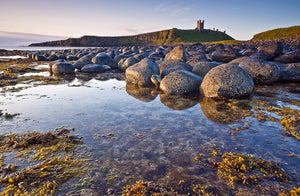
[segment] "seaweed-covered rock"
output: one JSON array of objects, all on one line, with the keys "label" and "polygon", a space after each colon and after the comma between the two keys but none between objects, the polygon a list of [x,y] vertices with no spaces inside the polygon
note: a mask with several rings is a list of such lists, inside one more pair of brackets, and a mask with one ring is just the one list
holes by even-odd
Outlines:
[{"label": "seaweed-covered rock", "polygon": [[194,66],[192,70],[192,72],[202,77],[203,77],[213,68],[221,64],[217,62],[203,61],[201,61],[194,65]]},{"label": "seaweed-covered rock", "polygon": [[239,64],[240,67],[247,71],[249,75],[253,78],[253,81],[257,84],[270,84],[277,81],[279,78],[280,73],[279,72],[279,68],[277,64],[270,62],[265,61],[260,59],[254,59],[250,58],[243,61]]},{"label": "seaweed-covered rock", "polygon": [[54,64],[51,69],[54,74],[73,74],[75,70],[75,68],[73,64],[66,62],[60,62],[55,64]]},{"label": "seaweed-covered rock", "polygon": [[200,90],[206,97],[218,97],[233,98],[237,98],[246,97],[251,95],[254,89],[254,84],[252,79],[247,72],[238,66],[234,64],[222,64],[210,70],[205,76],[201,85]]},{"label": "seaweed-covered rock", "polygon": [[188,56],[186,52],[184,47],[181,45],[177,46],[176,46],[172,51],[167,54],[166,55],[165,59],[168,60],[174,59],[181,60],[185,61],[187,56]]},{"label": "seaweed-covered rock", "polygon": [[102,65],[96,64],[90,63],[92,64],[88,64],[82,67],[81,71],[87,73],[97,73],[101,72],[112,69],[107,65]]},{"label": "seaweed-covered rock", "polygon": [[203,78],[191,72],[183,70],[178,70],[171,73],[162,79],[161,83],[160,84],[160,88],[165,94],[180,95],[186,95],[199,92],[199,85],[200,87]]},{"label": "seaweed-covered rock", "polygon": [[144,58],[144,59],[137,63],[133,65],[126,69],[125,73],[126,79],[128,82],[139,85],[140,86],[152,86],[151,77],[152,75],[159,74],[159,68],[157,64],[148,58]]}]

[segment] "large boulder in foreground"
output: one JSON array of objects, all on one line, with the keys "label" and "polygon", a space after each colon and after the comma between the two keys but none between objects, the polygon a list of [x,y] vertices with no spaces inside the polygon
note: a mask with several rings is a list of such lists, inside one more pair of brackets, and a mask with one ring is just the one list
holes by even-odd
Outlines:
[{"label": "large boulder in foreground", "polygon": [[187,56],[188,56],[186,52],[184,47],[182,45],[178,45],[180,46],[175,47],[172,51],[168,53],[165,57],[166,60],[176,59],[177,60],[181,60],[185,61]]},{"label": "large boulder in foreground", "polygon": [[237,98],[246,97],[251,95],[254,89],[254,83],[252,79],[248,73],[244,70],[238,66],[234,64],[222,64],[210,70],[205,76],[201,85],[200,90],[206,97],[216,98],[218,97],[233,98]]},{"label": "large boulder in foreground", "polygon": [[200,87],[203,78],[191,72],[183,70],[179,70],[171,73],[164,77],[160,84],[160,88],[165,94],[178,95],[187,95],[195,93],[199,93],[199,85]]},{"label": "large boulder in foreground", "polygon": [[52,65],[51,70],[54,74],[74,74],[75,68],[73,64],[66,62],[59,62],[57,63]]},{"label": "large boulder in foreground", "polygon": [[159,68],[157,64],[148,58],[144,58],[144,59],[137,63],[127,68],[125,72],[126,80],[128,82],[135,84],[139,86],[145,86],[145,87],[153,85],[151,81],[151,76],[156,74],[157,76],[159,73]]},{"label": "large boulder in foreground", "polygon": [[253,78],[253,81],[257,84],[270,84],[277,81],[278,80],[280,75],[279,70],[280,70],[277,64],[270,62],[265,61],[260,59],[254,59],[250,58],[243,61],[239,64],[240,67],[247,71],[249,75]]}]

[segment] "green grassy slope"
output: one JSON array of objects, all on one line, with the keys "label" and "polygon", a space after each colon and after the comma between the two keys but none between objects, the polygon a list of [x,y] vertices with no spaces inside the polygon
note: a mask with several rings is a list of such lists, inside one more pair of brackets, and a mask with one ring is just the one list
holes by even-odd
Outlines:
[{"label": "green grassy slope", "polygon": [[254,40],[268,40],[277,39],[294,38],[300,38],[300,26],[291,26],[293,27],[281,28],[275,29],[267,31],[254,35],[255,36],[251,39]]},{"label": "green grassy slope", "polygon": [[223,41],[221,40],[234,40],[232,37],[222,32],[220,32],[209,30],[204,30],[200,32],[195,30],[177,30],[179,31],[175,32],[177,36],[181,41],[185,43],[202,42]]},{"label": "green grassy slope", "polygon": [[204,30],[200,32],[196,30],[182,30],[174,28],[173,29],[165,30],[154,32],[130,36],[109,37],[89,36],[84,36],[80,38],[70,38],[66,40],[52,41],[40,43],[36,43],[29,45],[32,46],[92,46],[117,46],[136,45],[159,44],[171,44],[184,43],[207,42],[227,40],[234,40],[233,38],[223,32],[220,32],[208,30]]}]

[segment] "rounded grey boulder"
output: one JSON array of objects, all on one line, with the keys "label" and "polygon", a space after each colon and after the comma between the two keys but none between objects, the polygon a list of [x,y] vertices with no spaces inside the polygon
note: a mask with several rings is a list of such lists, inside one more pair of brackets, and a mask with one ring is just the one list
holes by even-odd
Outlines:
[{"label": "rounded grey boulder", "polygon": [[107,65],[111,67],[111,68],[115,68],[114,64],[113,66],[113,61],[111,57],[112,56],[107,55],[109,54],[104,53],[100,53],[98,54],[94,57],[92,58],[92,62],[96,64],[105,65]]},{"label": "rounded grey boulder", "polygon": [[172,50],[172,51],[167,54],[166,53],[165,59],[168,60],[174,59],[181,60],[185,61],[187,56],[188,56],[186,52],[184,47],[181,45],[177,46]]},{"label": "rounded grey boulder", "polygon": [[253,78],[253,81],[257,84],[270,84],[277,81],[278,80],[280,75],[279,70],[280,70],[277,64],[270,62],[265,61],[260,59],[254,59],[250,58],[243,61],[238,65],[246,71],[247,71],[249,75]]},{"label": "rounded grey boulder", "polygon": [[182,65],[191,66],[190,64],[183,62],[185,61],[179,60],[166,60],[162,61],[160,64],[159,62],[160,76],[161,74],[165,68],[169,67],[167,66],[178,65]]},{"label": "rounded grey boulder", "polygon": [[192,66],[187,64],[182,64],[184,65],[171,65],[167,67],[162,71],[161,76],[162,78],[175,71],[180,70],[185,70],[191,72],[192,72],[193,67]]},{"label": "rounded grey boulder", "polygon": [[95,64],[91,63],[93,64],[88,64],[83,67],[82,67],[81,71],[87,73],[97,73],[101,72],[112,69],[107,65],[103,65]]},{"label": "rounded grey boulder", "polygon": [[203,78],[191,72],[183,70],[178,70],[171,73],[162,79],[161,83],[160,84],[160,88],[165,94],[178,95],[187,95],[200,92],[199,91],[199,85],[200,87]]},{"label": "rounded grey boulder", "polygon": [[212,52],[211,57],[213,61],[221,62],[226,63],[227,63],[232,60],[238,57],[238,54],[232,49],[234,48],[228,47],[227,47],[224,49],[214,50],[216,51]]},{"label": "rounded grey boulder", "polygon": [[85,65],[90,64],[93,62],[87,57],[82,57],[74,63],[75,68],[81,70]]},{"label": "rounded grey boulder", "polygon": [[203,61],[198,62],[196,65],[195,64],[192,70],[192,72],[202,77],[203,77],[213,68],[221,64],[217,62]]},{"label": "rounded grey boulder", "polygon": [[55,54],[53,54],[49,56],[48,59],[50,61],[58,60],[60,58]]},{"label": "rounded grey boulder", "polygon": [[51,69],[54,74],[73,74],[75,70],[75,68],[73,64],[66,62],[59,62],[57,63],[52,65]]},{"label": "rounded grey boulder", "polygon": [[208,97],[212,97],[212,98],[216,97],[235,98],[247,97],[247,96],[251,95],[254,89],[254,83],[252,79],[248,73],[244,70],[238,66],[234,64],[223,64],[211,69],[205,76],[201,85],[200,89],[201,93]]},{"label": "rounded grey boulder", "polygon": [[152,75],[159,74],[159,68],[157,64],[148,58],[144,58],[144,59],[137,63],[133,65],[126,69],[125,73],[126,79],[128,82],[139,85],[140,86],[152,86],[151,77]]},{"label": "rounded grey boulder", "polygon": [[124,70],[125,70],[129,67],[139,62],[140,60],[134,57],[130,57],[126,59],[118,68]]}]

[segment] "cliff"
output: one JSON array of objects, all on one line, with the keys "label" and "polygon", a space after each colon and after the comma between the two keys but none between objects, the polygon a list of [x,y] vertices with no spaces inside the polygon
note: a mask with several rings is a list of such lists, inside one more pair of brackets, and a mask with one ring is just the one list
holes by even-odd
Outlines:
[{"label": "cliff", "polygon": [[200,32],[195,30],[182,30],[173,28],[173,29],[147,33],[137,35],[129,36],[110,37],[98,36],[85,36],[78,38],[70,38],[65,40],[42,42],[44,43],[33,43],[28,46],[59,46],[88,47],[113,46],[141,45],[156,44],[171,44],[182,43],[205,42],[227,40],[233,40],[233,38],[226,34],[222,32],[213,31],[209,30],[204,30]]}]

